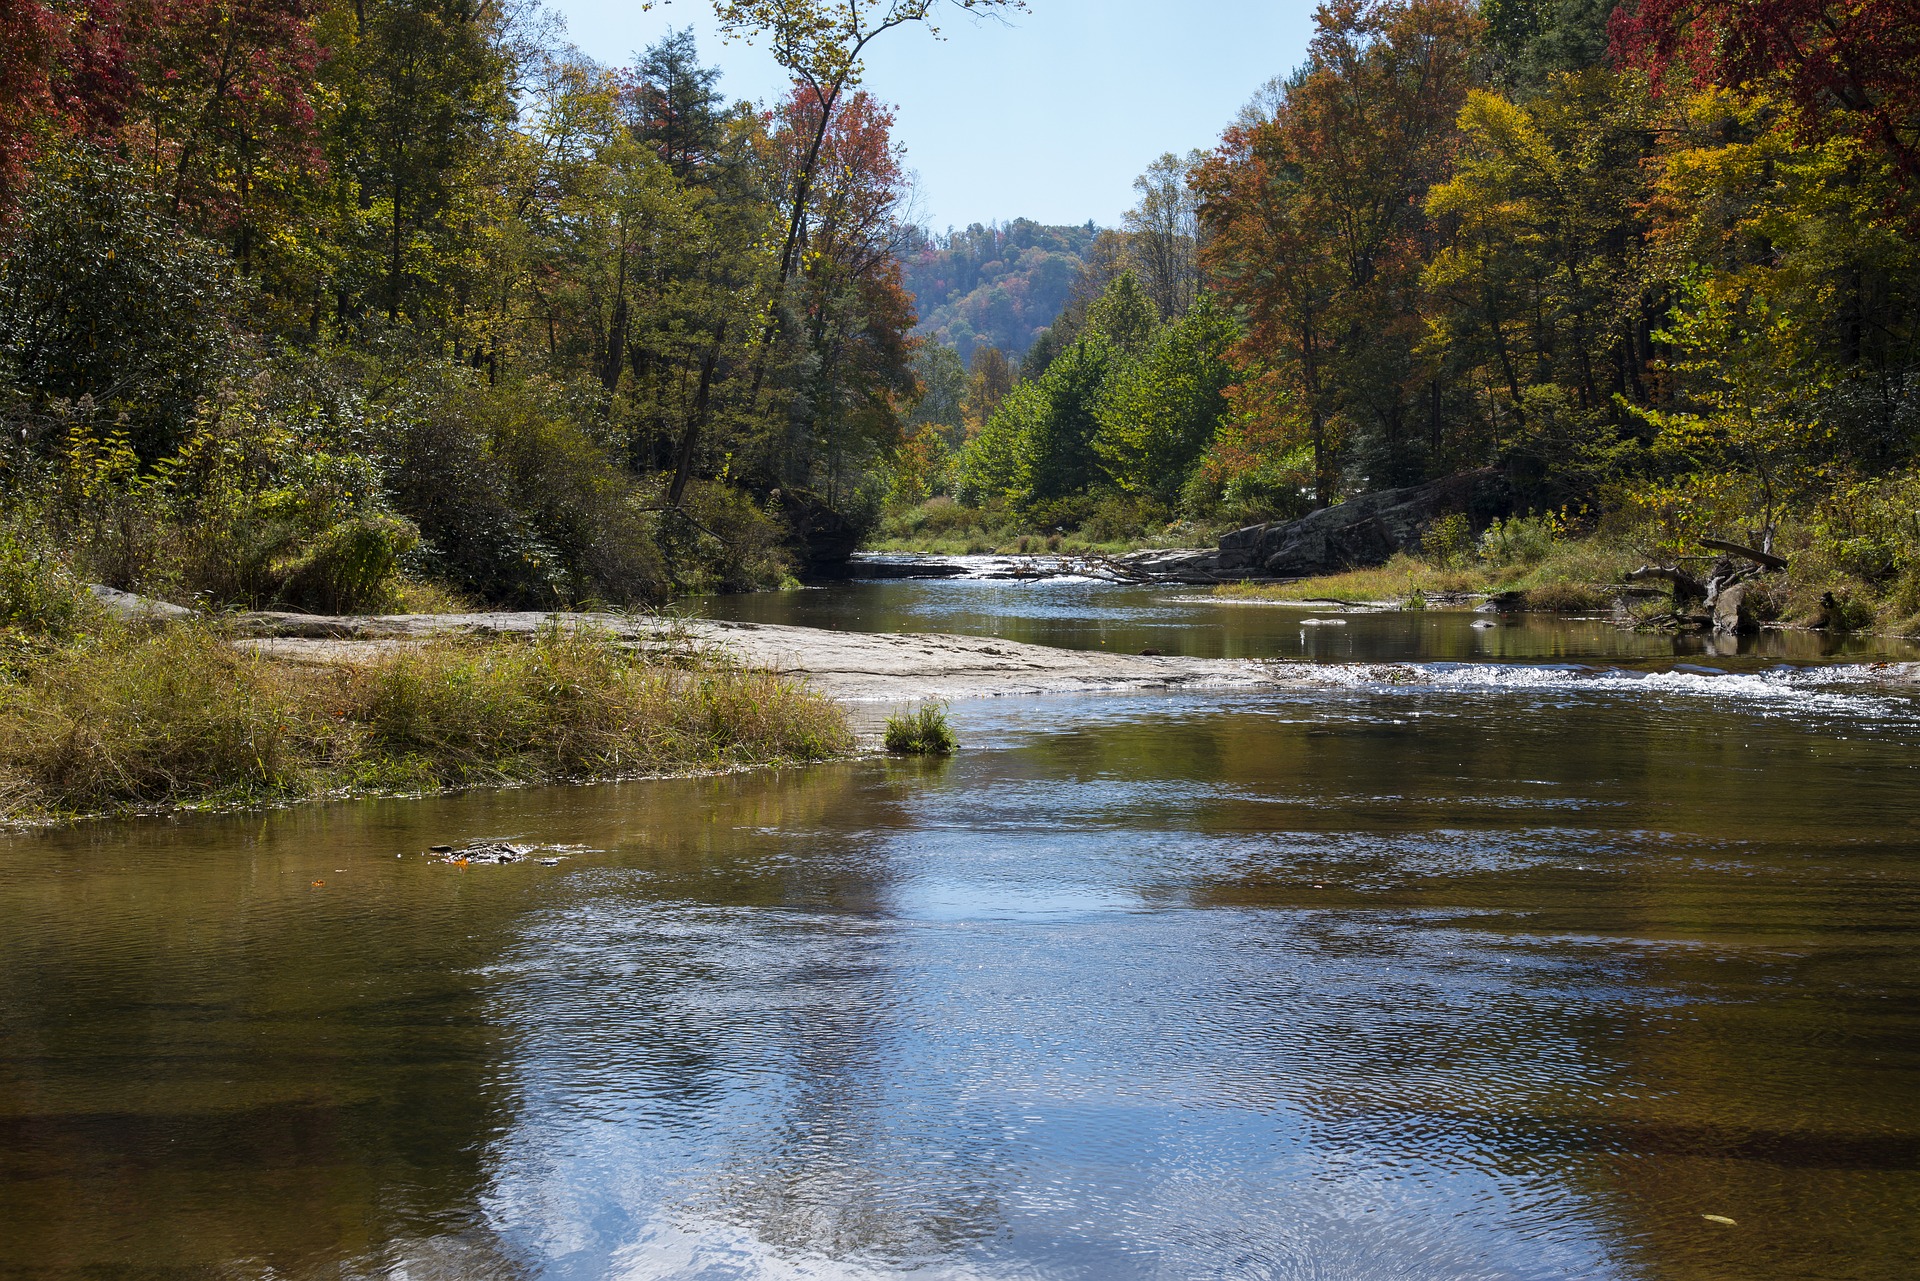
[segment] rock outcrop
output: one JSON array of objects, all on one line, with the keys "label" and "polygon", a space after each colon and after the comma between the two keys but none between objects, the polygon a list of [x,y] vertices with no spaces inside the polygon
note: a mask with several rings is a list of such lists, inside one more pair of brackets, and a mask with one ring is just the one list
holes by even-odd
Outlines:
[{"label": "rock outcrop", "polygon": [[1415,486],[1360,495],[1297,520],[1251,526],[1223,535],[1212,572],[1223,578],[1299,578],[1382,564],[1397,552],[1415,549],[1436,519],[1455,512],[1466,515],[1476,529],[1511,510],[1512,498],[1504,477],[1494,469],[1482,469]]}]

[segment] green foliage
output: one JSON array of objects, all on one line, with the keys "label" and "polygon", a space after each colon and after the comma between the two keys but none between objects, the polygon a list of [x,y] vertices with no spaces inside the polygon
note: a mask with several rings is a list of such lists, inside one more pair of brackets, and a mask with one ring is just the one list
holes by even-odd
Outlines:
[{"label": "green foliage", "polygon": [[795,562],[788,544],[790,533],[773,510],[727,484],[701,483],[690,488],[685,506],[691,519],[670,515],[661,517],[659,538],[673,568],[675,586],[686,592],[741,592],[774,589],[789,581]]},{"label": "green foliage", "polygon": [[[370,0],[366,5],[302,8],[232,33],[244,73],[201,79],[203,34],[172,9],[114,26],[135,68],[165,68],[160,81],[125,84],[124,127],[103,119],[97,145],[43,153],[19,206],[0,209],[0,411],[7,418],[0,484],[20,493],[58,490],[52,509],[83,573],[110,583],[226,604],[390,603],[402,569],[476,600],[507,604],[655,601],[674,585],[777,583],[815,545],[795,524],[857,527],[876,510],[912,396],[912,312],[895,261],[905,185],[886,110],[849,82],[826,119],[800,94],[765,110],[725,104],[687,34],[672,35],[627,72],[598,67],[497,5],[466,9],[417,0]],[[306,491],[346,492],[319,473],[358,468],[349,506],[311,503]],[[951,379],[929,408],[958,442],[957,392]],[[688,527],[729,525],[734,532],[686,539]],[[780,257],[781,228],[807,252]],[[739,498],[688,498],[716,484]],[[266,121],[271,139],[233,135]],[[798,509],[774,494],[809,494]]]},{"label": "green foliage", "polygon": [[1132,270],[1121,273],[1089,309],[1085,329],[1086,334],[1101,336],[1113,348],[1127,357],[1139,356],[1152,340],[1161,320],[1160,313]]},{"label": "green foliage", "polygon": [[417,530],[408,522],[388,515],[353,517],[325,529],[286,569],[280,596],[290,603],[313,612],[335,614],[372,613],[399,607],[396,579],[402,563],[420,542]]},{"label": "green foliage", "polygon": [[949,723],[945,706],[937,703],[922,704],[912,712],[888,717],[885,726],[884,740],[887,751],[897,754],[931,756],[950,756],[958,749],[958,740]]},{"label": "green foliage", "polygon": [[1536,516],[1495,519],[1478,540],[1477,553],[1481,560],[1494,567],[1529,566],[1543,562],[1566,535],[1568,523],[1563,513],[1547,512]]},{"label": "green foliage", "polygon": [[199,240],[161,214],[135,171],[86,146],[56,152],[39,167],[0,252],[0,349],[16,380],[37,402],[78,402],[83,416],[120,432],[140,459],[149,463],[171,451],[188,432],[202,401],[230,367],[233,344],[229,319],[238,295],[230,266],[216,248]]},{"label": "green foliage", "polygon": [[49,546],[25,533],[25,522],[16,518],[0,524],[0,632],[12,630],[32,639],[64,640],[72,635],[93,613],[85,585],[75,579]]},{"label": "green foliage", "polygon": [[1471,559],[1474,551],[1474,542],[1470,520],[1465,513],[1447,513],[1435,520],[1422,537],[1421,549],[1429,560],[1442,567],[1455,568],[1465,564]]},{"label": "green foliage", "polygon": [[1078,340],[1054,362],[1036,386],[1040,396],[1037,411],[1025,426],[1023,491],[1016,501],[1038,502],[1084,492],[1103,478],[1103,469],[1093,443],[1100,427],[1097,412],[1110,370],[1114,367],[1117,352],[1097,333]]},{"label": "green foliage", "polygon": [[1127,493],[1151,499],[1168,511],[1176,506],[1200,456],[1209,445],[1228,406],[1223,394],[1234,378],[1224,356],[1237,336],[1232,322],[1204,299],[1179,320],[1160,329],[1137,360],[1120,365],[1106,386],[1095,410],[1099,426],[1094,446],[1114,482]]}]

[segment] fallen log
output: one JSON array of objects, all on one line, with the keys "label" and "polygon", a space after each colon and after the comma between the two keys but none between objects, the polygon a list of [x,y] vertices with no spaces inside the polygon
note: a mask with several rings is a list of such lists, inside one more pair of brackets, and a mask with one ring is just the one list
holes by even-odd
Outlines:
[{"label": "fallen log", "polygon": [[1789,561],[1771,553],[1724,540],[1708,538],[1701,538],[1699,543],[1710,549],[1727,553],[1742,557],[1768,570],[1783,571],[1789,567]]}]

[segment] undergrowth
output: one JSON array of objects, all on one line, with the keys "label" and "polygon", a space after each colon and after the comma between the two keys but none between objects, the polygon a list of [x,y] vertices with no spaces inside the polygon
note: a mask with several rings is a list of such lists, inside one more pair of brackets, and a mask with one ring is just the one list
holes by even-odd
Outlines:
[{"label": "undergrowth", "polygon": [[174,625],[152,631],[98,619],[64,644],[21,649],[0,677],[0,820],[33,822],[115,812],[279,802],[350,791],[415,791],[464,786],[592,779],[829,758],[852,750],[853,740],[838,706],[799,681],[691,652],[640,655],[601,631],[549,629],[532,638],[440,638],[355,666],[316,666],[279,661],[242,647],[212,625]]}]

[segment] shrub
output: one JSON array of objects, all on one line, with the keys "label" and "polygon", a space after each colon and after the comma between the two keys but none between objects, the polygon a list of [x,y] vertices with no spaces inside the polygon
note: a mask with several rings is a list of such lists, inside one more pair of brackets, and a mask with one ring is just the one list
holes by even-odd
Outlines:
[{"label": "shrub", "polygon": [[692,521],[665,513],[660,518],[659,539],[670,560],[674,585],[688,592],[739,592],[776,589],[789,579],[795,565],[786,543],[788,531],[785,525],[749,495],[722,482],[694,482],[686,492],[684,506]]},{"label": "shrub", "polygon": [[1479,558],[1496,567],[1537,565],[1551,554],[1555,545],[1565,535],[1566,523],[1562,516],[1549,512],[1537,516],[1523,517],[1517,516],[1493,522],[1480,537],[1478,548]]},{"label": "shrub", "polygon": [[593,408],[573,387],[538,378],[503,386],[482,385],[469,370],[443,364],[411,373],[364,417],[368,432],[383,440],[395,508],[417,526],[423,540],[413,567],[476,599],[535,608],[593,601],[636,605],[663,596],[667,578],[644,493],[614,454],[587,430]]},{"label": "shrub", "polygon": [[1475,547],[1470,520],[1465,514],[1456,512],[1444,515],[1435,520],[1423,535],[1421,547],[1429,559],[1442,568],[1459,568],[1471,560]]},{"label": "shrub", "polygon": [[88,614],[91,604],[85,588],[47,548],[28,541],[10,526],[0,524],[0,629],[13,629],[36,638],[63,639],[72,634]]},{"label": "shrub", "polygon": [[279,595],[288,602],[319,613],[337,614],[378,612],[398,605],[397,577],[400,564],[419,542],[418,532],[410,523],[389,515],[351,518],[323,532],[285,572],[285,583]]},{"label": "shrub", "polygon": [[924,704],[912,712],[887,718],[884,739],[886,749],[895,754],[945,756],[952,755],[958,748],[957,739],[948,721],[944,704]]}]

